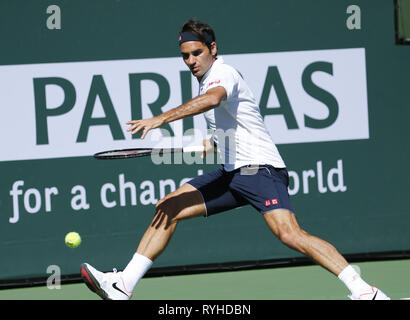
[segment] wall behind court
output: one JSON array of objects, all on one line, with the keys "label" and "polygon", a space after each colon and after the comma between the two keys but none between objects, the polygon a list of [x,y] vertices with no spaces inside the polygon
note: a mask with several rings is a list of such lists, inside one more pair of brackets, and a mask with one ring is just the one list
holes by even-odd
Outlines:
[{"label": "wall behind court", "polygon": [[[0,280],[8,281],[47,276],[48,265],[59,265],[63,275],[78,274],[80,263],[87,261],[102,270],[125,267],[153,216],[156,201],[193,177],[216,168],[217,164],[198,163],[198,158],[173,159],[173,164],[156,165],[149,159],[106,161],[96,161],[90,156],[97,151],[132,147],[193,145],[200,141],[206,128],[202,115],[166,126],[168,137],[158,130],[143,141],[130,137],[125,122],[140,117],[148,117],[176,106],[196,95],[197,85],[179,57],[177,42],[178,30],[184,21],[194,16],[215,26],[220,56],[240,72],[253,90],[267,125],[288,167],[291,182],[289,190],[300,224],[308,231],[331,242],[345,255],[409,250],[409,210],[405,201],[408,191],[410,147],[407,141],[410,136],[407,124],[410,114],[408,91],[410,47],[395,45],[394,1],[361,1],[348,10],[351,2],[339,0],[330,4],[326,1],[261,1],[250,5],[248,1],[227,1],[215,3],[161,2],[154,7],[150,1],[69,1],[1,1],[0,6],[0,33],[3,45],[0,51],[0,253]],[[281,245],[264,223],[263,219],[252,207],[243,207],[213,217],[182,222],[166,251],[156,262],[154,267],[180,267],[204,264],[293,258],[301,255]],[[64,234],[75,229],[84,240],[78,249],[69,249],[64,244]],[[47,13],[49,5],[57,5],[62,16],[58,22],[55,10]],[[189,128],[193,134],[182,136]]]}]

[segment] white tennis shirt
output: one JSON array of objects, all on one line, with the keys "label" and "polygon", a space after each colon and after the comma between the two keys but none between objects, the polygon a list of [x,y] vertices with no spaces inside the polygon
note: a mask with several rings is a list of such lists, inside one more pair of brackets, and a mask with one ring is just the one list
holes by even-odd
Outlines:
[{"label": "white tennis shirt", "polygon": [[204,113],[208,128],[212,130],[214,139],[217,145],[217,151],[221,161],[226,171],[231,171],[245,165],[258,165],[269,164],[277,168],[284,168],[285,164],[265,125],[255,98],[249,87],[237,71],[232,67],[224,63],[220,56],[205,74],[199,84],[199,95],[205,94],[209,89],[220,86],[225,87],[227,98],[221,102],[219,106]]}]

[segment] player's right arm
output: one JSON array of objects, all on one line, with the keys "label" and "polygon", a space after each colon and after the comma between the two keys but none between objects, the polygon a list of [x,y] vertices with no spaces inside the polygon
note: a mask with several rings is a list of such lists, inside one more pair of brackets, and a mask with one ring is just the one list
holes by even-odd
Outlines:
[{"label": "player's right arm", "polygon": [[166,123],[192,116],[205,112],[218,106],[222,100],[226,99],[226,89],[220,86],[209,90],[204,94],[192,99],[178,107],[172,109],[164,113],[154,117],[146,119],[128,121],[127,124],[131,125],[127,131],[131,131],[132,135],[142,131],[141,139],[144,139],[147,133],[151,130],[160,127]]}]

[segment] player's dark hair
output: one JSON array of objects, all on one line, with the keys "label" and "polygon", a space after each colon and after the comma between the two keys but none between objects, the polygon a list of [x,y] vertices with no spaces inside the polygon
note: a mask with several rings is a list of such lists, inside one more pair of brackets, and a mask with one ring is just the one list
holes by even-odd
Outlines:
[{"label": "player's dark hair", "polygon": [[[206,44],[210,51],[211,51],[211,43],[215,41],[216,40],[215,33],[212,27],[209,25],[198,20],[194,18],[192,18],[185,22],[181,29],[180,33],[187,32],[189,32],[193,34],[205,44]],[[211,39],[211,41],[208,40]]]}]

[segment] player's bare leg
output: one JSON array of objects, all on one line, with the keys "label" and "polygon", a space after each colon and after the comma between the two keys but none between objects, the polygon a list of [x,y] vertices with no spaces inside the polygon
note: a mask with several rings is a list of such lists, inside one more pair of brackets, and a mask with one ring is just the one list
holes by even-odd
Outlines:
[{"label": "player's bare leg", "polygon": [[333,245],[317,237],[311,235],[301,229],[294,214],[285,209],[278,209],[265,213],[264,216],[265,220],[272,231],[285,245],[306,255],[337,276],[343,269],[348,266],[348,262],[344,258],[336,249]]},{"label": "player's bare leg", "polygon": [[188,184],[185,184],[175,191],[169,194],[158,202],[156,206],[156,213],[151,224],[147,229],[141,240],[137,249],[137,253],[143,255],[153,261],[157,258],[166,247],[174,232],[179,221],[195,217],[204,216],[206,212],[205,204],[201,195],[195,188]]},{"label": "player's bare leg", "polygon": [[284,209],[276,209],[264,214],[265,221],[276,236],[287,246],[304,254],[312,259],[317,263],[337,276],[347,287],[351,292],[350,298],[356,300],[385,300],[389,299],[382,291],[373,286],[368,285],[354,269],[337,250],[333,245],[317,237],[312,235],[301,229],[294,214],[288,210]]},{"label": "player's bare leg", "polygon": [[153,220],[151,224],[147,229],[139,244],[137,251],[122,272],[109,272],[105,273],[99,271],[87,263],[82,264],[81,269],[81,274],[88,287],[104,299],[126,300],[131,298],[135,286],[152,265],[153,261],[166,247],[174,232],[179,220],[205,215],[206,211],[202,196],[195,188],[188,184],[185,184],[175,191],[159,201],[156,206],[156,212]]}]

